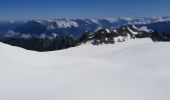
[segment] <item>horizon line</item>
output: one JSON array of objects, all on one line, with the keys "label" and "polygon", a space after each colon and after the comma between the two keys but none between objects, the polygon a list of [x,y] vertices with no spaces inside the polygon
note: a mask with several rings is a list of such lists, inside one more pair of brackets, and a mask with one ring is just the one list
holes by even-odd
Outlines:
[{"label": "horizon line", "polygon": [[158,16],[152,15],[154,16],[127,16],[113,17],[91,17],[87,18],[89,17],[85,18],[79,18],[81,17],[77,18],[79,17],[75,18],[69,18],[65,17],[55,18],[30,18],[26,19],[22,18],[18,19],[19,18],[15,19],[0,19],[0,23],[1,22],[5,21],[3,22],[8,21],[34,21],[34,20],[36,21],[40,20],[38,21],[47,20],[79,20],[94,19],[107,19],[111,18],[116,19],[131,18],[152,18],[156,17],[154,18],[159,17],[170,17],[170,15]]}]

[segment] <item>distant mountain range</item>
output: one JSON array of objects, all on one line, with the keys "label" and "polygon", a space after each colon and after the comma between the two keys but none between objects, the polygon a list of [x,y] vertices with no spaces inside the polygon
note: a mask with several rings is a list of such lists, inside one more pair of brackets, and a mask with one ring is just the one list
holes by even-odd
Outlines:
[{"label": "distant mountain range", "polygon": [[16,46],[22,47],[26,49],[40,51],[45,51],[58,50],[76,46],[88,42],[94,45],[107,44],[111,44],[121,42],[123,42],[130,39],[143,38],[150,38],[154,41],[170,41],[170,17],[166,16],[168,17],[155,17],[147,18],[143,17],[127,18],[121,18],[113,19],[115,18],[99,19],[71,19],[73,20],[68,19],[46,20],[41,20],[37,21],[34,20],[26,22],[18,22],[12,21],[0,23],[0,34],[1,40],[2,42]]},{"label": "distant mountain range", "polygon": [[[144,26],[149,26],[149,28],[159,32],[164,32],[164,31],[169,33],[170,31],[169,27],[170,25],[166,25],[169,24],[170,18],[169,16],[164,16],[166,17],[152,17],[148,18],[144,17],[136,17],[132,18],[128,17],[120,18],[115,18],[97,19],[99,18],[93,19],[66,19],[46,20],[34,20],[26,22],[18,22],[12,21],[4,22],[0,22],[0,32],[1,38],[3,37],[7,37],[28,38],[35,37],[40,38],[56,36],[62,36],[69,35],[75,38],[78,38],[88,31],[94,32],[100,29],[116,29],[116,28],[128,25],[136,25],[141,27]],[[157,24],[152,24],[152,23],[156,23]],[[157,27],[158,25],[159,27],[159,28]]]}]

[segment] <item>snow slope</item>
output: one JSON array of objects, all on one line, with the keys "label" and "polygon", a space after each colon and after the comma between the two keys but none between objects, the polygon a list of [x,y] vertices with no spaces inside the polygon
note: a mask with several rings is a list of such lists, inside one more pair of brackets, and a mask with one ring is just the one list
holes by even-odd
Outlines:
[{"label": "snow slope", "polygon": [[118,43],[114,45],[107,45],[93,46],[89,44],[85,44],[81,46],[59,51],[47,52],[43,53],[25,50],[17,47],[13,47],[5,44],[0,43],[0,100],[170,100],[170,61],[169,63],[170,55],[170,48],[169,43],[154,43],[149,39],[140,39],[136,40],[130,40],[126,42],[122,43]]}]

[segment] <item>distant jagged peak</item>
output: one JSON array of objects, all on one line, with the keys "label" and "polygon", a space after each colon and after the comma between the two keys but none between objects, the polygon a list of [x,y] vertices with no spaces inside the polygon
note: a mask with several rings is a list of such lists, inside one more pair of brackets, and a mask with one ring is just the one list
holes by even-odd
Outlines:
[{"label": "distant jagged peak", "polygon": [[111,18],[107,18],[105,19],[112,23],[114,23],[118,21],[118,19],[117,18],[109,17]]},{"label": "distant jagged peak", "polygon": [[[97,18],[81,19],[71,19],[65,18],[59,19],[55,19],[39,20],[33,20],[31,21],[36,21],[36,22],[44,24],[47,23],[45,24],[50,23],[55,23],[57,24],[59,28],[67,28],[72,27],[76,27],[80,26],[78,24],[79,21],[83,21],[84,23],[95,24],[101,25],[102,24],[101,22],[105,20],[106,20],[111,23],[114,24],[114,23],[135,24],[145,24],[159,22],[170,21],[170,16],[153,16],[151,17],[120,17],[116,18],[112,17],[106,18]],[[125,22],[122,22],[123,21]]]},{"label": "distant jagged peak", "polygon": [[72,20],[57,20],[56,23],[59,28],[64,28],[77,27],[79,26],[77,22]]}]

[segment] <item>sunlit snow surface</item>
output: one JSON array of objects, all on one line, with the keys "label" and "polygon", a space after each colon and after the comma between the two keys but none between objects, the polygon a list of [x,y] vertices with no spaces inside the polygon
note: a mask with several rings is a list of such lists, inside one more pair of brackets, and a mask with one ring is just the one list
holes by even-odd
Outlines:
[{"label": "sunlit snow surface", "polygon": [[130,40],[126,42],[122,43],[118,43],[113,45],[107,45],[93,46],[89,44],[85,44],[80,46],[64,50],[58,51],[48,52],[42,53],[30,51],[0,43],[0,100],[170,100],[170,47],[170,43],[154,43],[149,39],[140,39],[138,40]]}]

